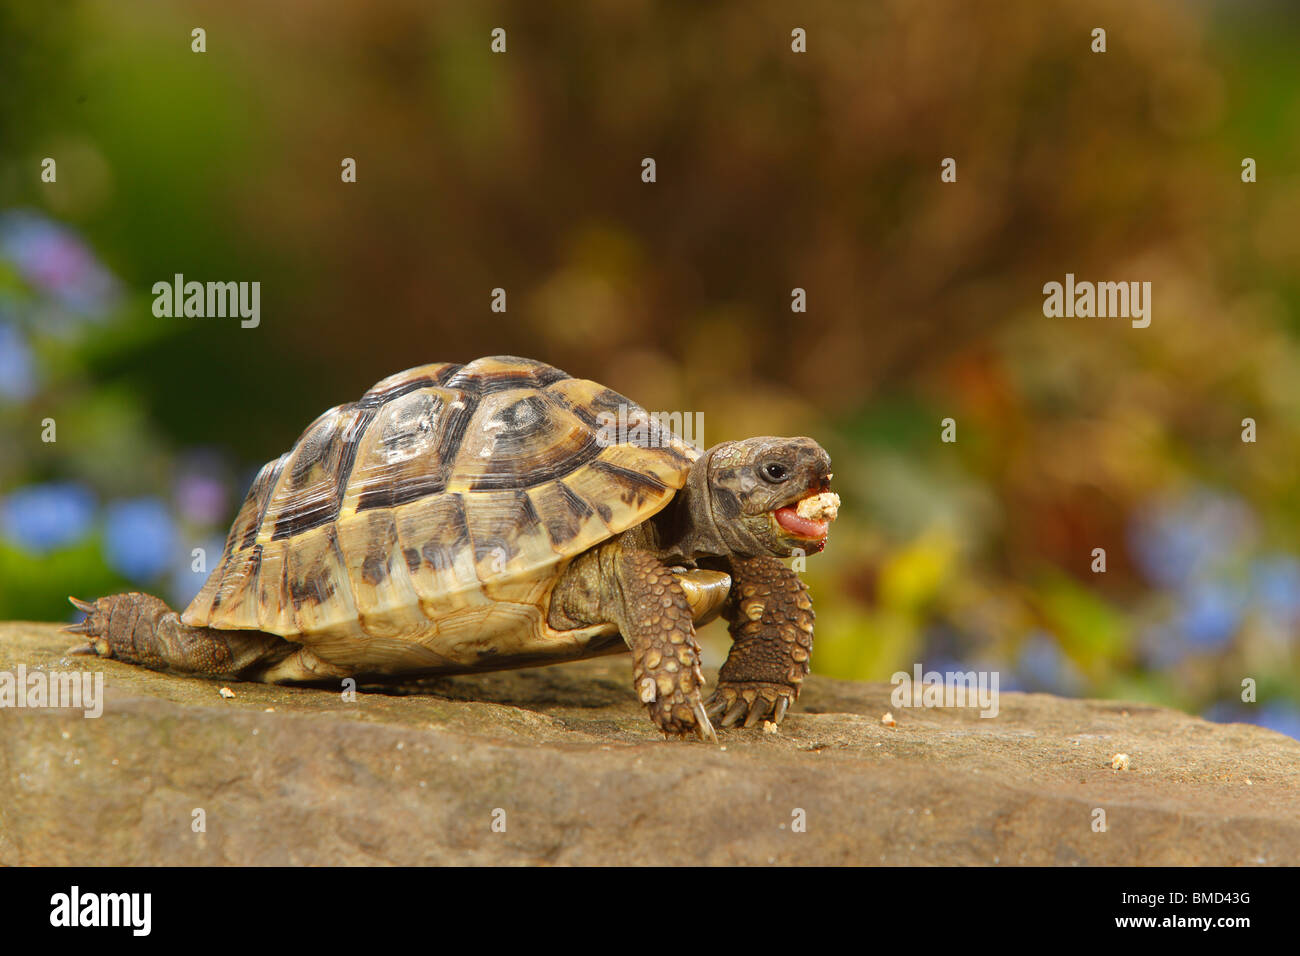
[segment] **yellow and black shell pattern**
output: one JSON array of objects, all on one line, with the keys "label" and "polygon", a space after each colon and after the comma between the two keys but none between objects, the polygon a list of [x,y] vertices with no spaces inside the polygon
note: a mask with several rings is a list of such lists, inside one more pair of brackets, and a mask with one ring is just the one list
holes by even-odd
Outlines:
[{"label": "yellow and black shell pattern", "polygon": [[[448,363],[419,366],[381,380],[357,402],[329,409],[306,429],[289,452],[261,468],[233,524],[220,562],[181,618],[188,625],[265,631],[308,645],[318,656],[342,666],[381,673],[478,669],[490,664],[582,656],[586,644],[613,629],[607,626],[557,633],[546,623],[548,594],[564,568],[577,555],[658,513],[682,485],[699,452],[622,395],[534,360],[492,356],[461,365]],[[621,415],[627,430],[603,428]]]}]

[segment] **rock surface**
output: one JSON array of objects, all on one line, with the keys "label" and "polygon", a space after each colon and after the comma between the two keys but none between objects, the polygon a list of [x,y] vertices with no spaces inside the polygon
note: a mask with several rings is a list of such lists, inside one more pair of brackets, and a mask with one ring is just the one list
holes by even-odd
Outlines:
[{"label": "rock surface", "polygon": [[[362,693],[350,704],[338,692],[176,678],[113,662],[63,654],[74,641],[51,624],[0,624],[0,672],[99,670],[105,674],[105,707],[99,720],[68,710],[0,709],[0,863],[9,865],[216,864],[1300,864],[1300,742],[1250,725],[1217,725],[1154,706],[1003,693],[998,717],[984,720],[968,709],[895,709],[896,727],[883,725],[892,687],[812,677],[779,733],[720,731],[723,748],[661,739],[631,695],[628,660],[618,656],[579,664],[429,682],[397,693]],[[1111,769],[1114,754],[1129,754],[1128,770]],[[1105,810],[1106,832],[1093,831],[1096,809]],[[195,811],[203,810],[206,832],[194,832]],[[792,827],[802,809],[807,830]]]}]

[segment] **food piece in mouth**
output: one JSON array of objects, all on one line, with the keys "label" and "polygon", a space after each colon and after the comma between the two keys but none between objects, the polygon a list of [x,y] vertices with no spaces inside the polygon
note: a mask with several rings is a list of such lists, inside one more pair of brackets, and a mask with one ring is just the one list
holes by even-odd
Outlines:
[{"label": "food piece in mouth", "polygon": [[780,527],[791,534],[801,538],[815,540],[826,538],[830,523],[836,519],[840,502],[839,496],[831,492],[825,492],[820,494],[810,496],[799,501],[796,507],[787,506],[777,509],[774,513],[775,519]]},{"label": "food piece in mouth", "polygon": [[832,492],[823,492],[800,500],[797,504],[796,512],[798,516],[809,520],[830,522],[836,519],[841,500],[838,495]]}]

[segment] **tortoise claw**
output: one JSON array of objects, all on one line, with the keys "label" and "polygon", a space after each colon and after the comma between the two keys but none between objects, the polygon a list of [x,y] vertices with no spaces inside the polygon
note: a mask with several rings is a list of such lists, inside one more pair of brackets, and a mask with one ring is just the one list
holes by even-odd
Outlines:
[{"label": "tortoise claw", "polygon": [[710,740],[714,745],[718,744],[716,733],[702,703],[697,699],[692,702],[691,707],[696,719],[696,732],[701,740]]},{"label": "tortoise claw", "polygon": [[778,725],[784,720],[790,704],[797,695],[797,688],[782,684],[763,682],[721,682],[708,703],[709,713],[714,716],[721,714],[719,724],[723,727],[741,726],[751,729],[760,726],[766,718]]},{"label": "tortoise claw", "polygon": [[109,643],[101,638],[91,637],[89,643],[76,645],[63,652],[71,656],[113,657]]},{"label": "tortoise claw", "polygon": [[96,642],[97,632],[92,626],[92,621],[96,608],[94,604],[69,596],[68,600],[76,608],[87,615],[80,621],[65,625],[61,628],[62,632],[86,636],[90,642],[85,645],[78,645],[65,653],[76,655],[102,656],[96,645],[103,642]]},{"label": "tortoise claw", "polygon": [[69,595],[68,600],[76,609],[88,615],[83,620],[63,626],[60,630],[69,633],[90,635],[90,625],[91,617],[96,609],[94,604]]},{"label": "tortoise claw", "polygon": [[736,699],[731,705],[724,716],[721,721],[722,726],[729,727],[739,722],[741,718],[745,715],[748,706],[743,699]]}]

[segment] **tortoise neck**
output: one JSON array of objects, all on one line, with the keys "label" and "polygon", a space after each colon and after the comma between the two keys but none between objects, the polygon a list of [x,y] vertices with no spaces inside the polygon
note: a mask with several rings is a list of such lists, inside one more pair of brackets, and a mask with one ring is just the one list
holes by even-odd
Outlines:
[{"label": "tortoise neck", "polygon": [[684,486],[673,498],[669,505],[651,520],[654,540],[652,545],[666,563],[673,564],[693,561],[702,557],[729,555],[733,551],[717,523],[708,479],[709,465],[714,449],[709,449],[692,466]]}]

